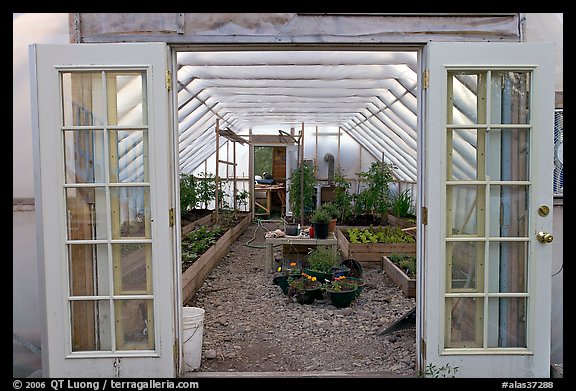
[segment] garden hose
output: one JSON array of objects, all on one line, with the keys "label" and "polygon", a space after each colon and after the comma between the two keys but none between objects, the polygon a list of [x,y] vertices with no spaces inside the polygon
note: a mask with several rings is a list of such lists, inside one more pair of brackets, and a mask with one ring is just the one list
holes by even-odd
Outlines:
[{"label": "garden hose", "polygon": [[269,232],[262,224],[262,220],[261,219],[257,219],[257,226],[253,236],[252,239],[251,239],[245,243],[245,246],[253,248],[266,248],[266,246],[264,245],[257,245],[249,244],[256,239],[256,235],[258,231],[258,228],[261,227],[265,230]]}]

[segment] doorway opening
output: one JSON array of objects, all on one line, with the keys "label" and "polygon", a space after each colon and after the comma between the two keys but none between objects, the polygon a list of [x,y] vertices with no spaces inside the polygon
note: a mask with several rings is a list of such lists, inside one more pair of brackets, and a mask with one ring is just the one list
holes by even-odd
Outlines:
[{"label": "doorway opening", "polygon": [[[289,200],[293,195],[288,192],[285,196],[267,192],[262,186],[282,185],[285,192],[292,173],[299,165],[299,159],[313,167],[315,181],[315,205],[334,201],[335,176],[348,182],[352,200],[368,186],[357,173],[367,172],[374,163],[391,166],[393,177],[389,184],[391,191],[410,191],[414,211],[417,198],[417,155],[419,47],[395,48],[368,47],[364,50],[348,47],[316,48],[293,50],[285,47],[262,50],[207,51],[185,48],[177,52],[177,58],[179,166],[182,173],[223,178],[241,188],[248,188],[253,201],[247,204],[255,216],[255,227],[262,220],[293,217]],[[402,365],[387,369],[394,373],[415,373],[415,336],[411,336],[409,353]],[[215,126],[229,130],[245,140],[247,144],[234,146],[228,141],[216,144]],[[380,326],[397,320],[415,306],[415,299],[406,299],[399,293],[402,303],[394,317],[382,319]],[[293,143],[287,143],[283,133],[302,138],[301,157]],[[320,371],[327,363],[321,363],[315,367],[305,366],[297,370]],[[253,249],[254,265],[262,258],[258,249]],[[225,191],[224,200],[234,198]],[[252,350],[247,342],[244,353]],[[234,166],[237,176],[229,175]],[[219,160],[235,164],[217,164]],[[254,274],[263,272],[254,266]],[[389,340],[381,337],[383,346]],[[264,230],[254,232],[263,236]],[[252,334],[255,339],[263,336]]]}]

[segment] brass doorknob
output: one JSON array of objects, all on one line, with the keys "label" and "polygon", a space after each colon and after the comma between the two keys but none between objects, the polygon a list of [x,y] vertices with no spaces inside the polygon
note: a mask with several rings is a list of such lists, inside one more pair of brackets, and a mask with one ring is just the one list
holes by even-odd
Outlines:
[{"label": "brass doorknob", "polygon": [[553,235],[549,233],[546,233],[541,231],[539,232],[538,232],[536,236],[537,240],[541,243],[551,243],[553,240]]}]

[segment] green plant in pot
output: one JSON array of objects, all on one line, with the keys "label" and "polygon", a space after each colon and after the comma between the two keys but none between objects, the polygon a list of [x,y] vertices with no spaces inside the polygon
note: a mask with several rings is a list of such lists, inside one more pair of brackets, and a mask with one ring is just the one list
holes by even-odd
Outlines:
[{"label": "green plant in pot", "polygon": [[328,232],[334,232],[335,230],[336,225],[338,216],[340,212],[337,205],[335,203],[329,202],[325,202],[327,203],[322,204],[321,209],[327,211],[331,218],[329,222],[328,228]]},{"label": "green plant in pot", "polygon": [[294,261],[287,262],[283,261],[281,266],[278,266],[277,272],[273,278],[273,284],[280,287],[284,294],[288,294],[288,291],[290,282],[302,276],[302,271],[301,267],[298,262]]},{"label": "green plant in pot", "polygon": [[321,282],[331,281],[333,278],[333,267],[338,266],[338,255],[332,251],[331,247],[325,246],[318,246],[313,250],[309,252],[307,259],[307,267],[304,268],[304,273],[316,277]]},{"label": "green plant in pot", "polygon": [[312,214],[310,218],[311,223],[313,224],[315,237],[319,239],[326,239],[328,235],[328,226],[332,218],[328,211],[322,208],[317,208]]},{"label": "green plant in pot", "polygon": [[358,286],[356,282],[348,279],[344,276],[336,278],[330,282],[323,285],[323,289],[324,289],[328,297],[334,306],[338,308],[343,308],[348,307],[357,296],[357,292]]},{"label": "green plant in pot", "polygon": [[321,295],[322,284],[318,281],[316,277],[303,273],[302,277],[290,280],[288,291],[288,296],[291,298],[295,298],[298,303],[303,304],[311,304],[315,299]]}]

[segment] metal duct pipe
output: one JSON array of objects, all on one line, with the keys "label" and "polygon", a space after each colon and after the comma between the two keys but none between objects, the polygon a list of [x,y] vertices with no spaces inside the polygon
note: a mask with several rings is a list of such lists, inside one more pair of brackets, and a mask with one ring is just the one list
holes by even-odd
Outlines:
[{"label": "metal duct pipe", "polygon": [[324,156],[324,161],[328,161],[328,174],[327,176],[329,185],[332,185],[334,181],[334,157],[331,153],[326,153]]}]

